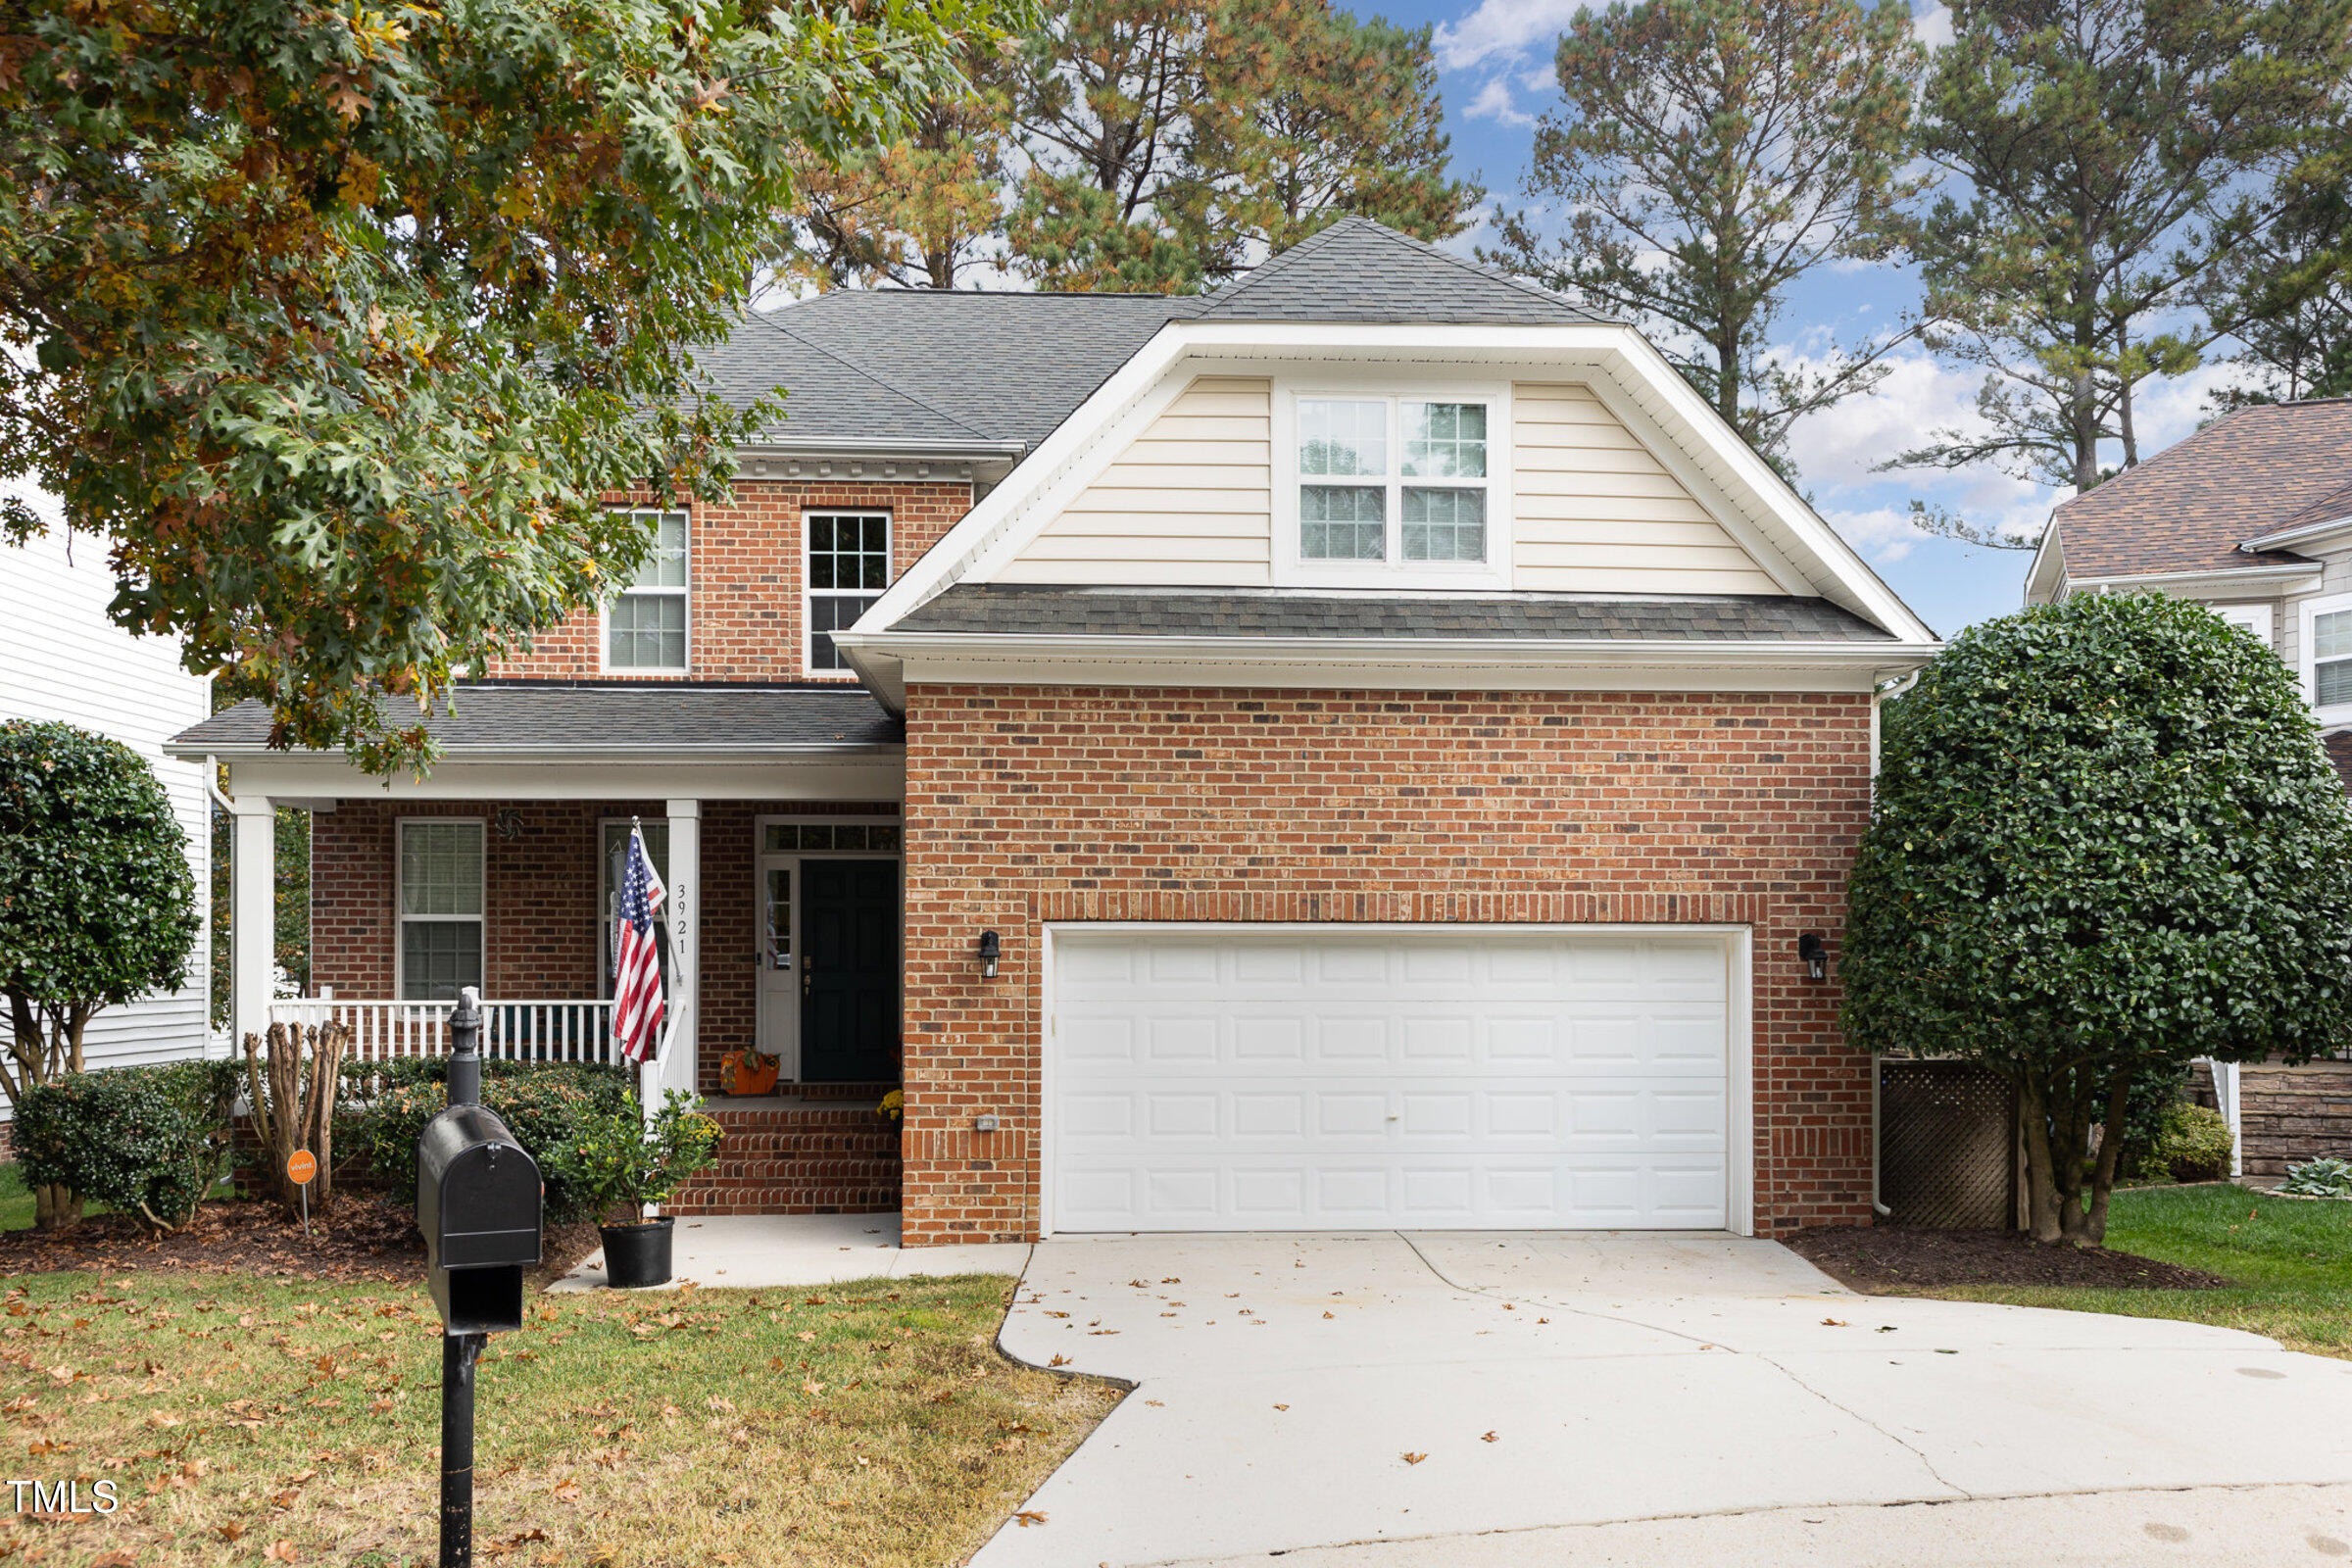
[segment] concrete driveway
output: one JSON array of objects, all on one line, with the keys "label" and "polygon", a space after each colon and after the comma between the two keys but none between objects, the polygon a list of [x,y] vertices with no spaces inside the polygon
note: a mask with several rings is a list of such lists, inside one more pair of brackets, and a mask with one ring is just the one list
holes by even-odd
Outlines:
[{"label": "concrete driveway", "polygon": [[1779,1245],[1714,1234],[1375,1234],[1348,1236],[1204,1235],[1056,1240],[1037,1247],[1001,1338],[1015,1358],[1132,1381],[1137,1389],[1025,1506],[1045,1522],[1006,1527],[974,1558],[975,1568],[1071,1568],[1262,1559],[1322,1565],[1720,1561],[1755,1562],[2321,1563],[2352,1555],[2352,1362],[2290,1354],[2258,1336],[2183,1323],[1851,1295]]}]

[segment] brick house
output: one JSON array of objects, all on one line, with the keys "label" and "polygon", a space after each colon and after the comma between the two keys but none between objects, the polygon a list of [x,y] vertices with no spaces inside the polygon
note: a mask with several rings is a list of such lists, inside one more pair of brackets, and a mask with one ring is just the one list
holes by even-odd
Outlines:
[{"label": "brick house", "polygon": [[[2247,407],[2227,416],[2055,510],[2034,558],[2025,590],[2028,603],[2052,603],[2082,593],[2153,591],[2201,603],[2270,646],[2295,674],[2321,727],[2326,750],[2352,789],[2352,399],[2332,398]],[[2321,1061],[2290,1067],[2274,1063],[2197,1069],[2196,1091],[2221,1107],[2233,1126],[2243,1174],[2272,1177],[2314,1155],[2352,1156],[2352,1062]]]},{"label": "brick house", "polygon": [[[638,819],[672,889],[672,1022],[652,1081],[715,1096],[719,1054],[758,1043],[782,1058],[781,1094],[712,1104],[734,1127],[729,1165],[684,1202],[703,1209],[901,1208],[912,1244],[1122,1230],[1689,1226],[1767,1233],[1870,1216],[1874,1113],[1870,1062],[1838,1036],[1836,960],[1845,869],[1867,816],[1879,690],[1934,655],[1935,637],[1630,327],[1353,219],[1206,297],[839,292],[751,318],[713,359],[732,394],[788,387],[790,420],[742,452],[729,505],[659,508],[660,554],[631,587],[472,686],[435,722],[447,756],[427,780],[368,780],[336,755],[270,753],[260,712],[237,709],[184,733],[177,750],[225,762],[243,824],[289,801],[315,809],[315,1000],[279,1007],[350,1017],[371,1050],[428,1049],[456,986],[481,985],[500,1051],[602,1054],[614,848]],[[241,1028],[269,1014],[239,969]],[[872,1108],[903,1083],[903,1130]]]}]

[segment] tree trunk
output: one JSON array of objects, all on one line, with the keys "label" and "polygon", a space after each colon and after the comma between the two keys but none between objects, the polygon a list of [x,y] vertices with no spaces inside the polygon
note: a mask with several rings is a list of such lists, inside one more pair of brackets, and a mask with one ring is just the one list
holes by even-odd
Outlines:
[{"label": "tree trunk", "polygon": [[81,1199],[68,1187],[52,1184],[38,1186],[32,1189],[35,1200],[35,1228],[42,1231],[56,1231],[70,1228],[81,1220],[83,1204]]},{"label": "tree trunk", "polygon": [[2029,1207],[2029,1231],[2034,1241],[2047,1244],[2057,1243],[2061,1236],[2060,1200],[2049,1133],[2046,1095],[2031,1073],[2018,1076],[2026,1147]]},{"label": "tree trunk", "polygon": [[2123,1146],[2132,1075],[2119,1067],[2110,1086],[2100,1146],[2082,1230],[2086,1245],[2103,1246],[2111,1195]]}]

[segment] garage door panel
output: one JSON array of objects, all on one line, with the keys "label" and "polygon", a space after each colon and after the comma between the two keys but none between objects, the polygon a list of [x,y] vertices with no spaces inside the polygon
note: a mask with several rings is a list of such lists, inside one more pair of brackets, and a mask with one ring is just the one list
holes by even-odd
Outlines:
[{"label": "garage door panel", "polygon": [[1729,967],[1722,939],[1505,932],[1398,933],[1059,933],[1050,1074],[1054,1227],[1060,1230],[1693,1225],[1727,1224]]}]

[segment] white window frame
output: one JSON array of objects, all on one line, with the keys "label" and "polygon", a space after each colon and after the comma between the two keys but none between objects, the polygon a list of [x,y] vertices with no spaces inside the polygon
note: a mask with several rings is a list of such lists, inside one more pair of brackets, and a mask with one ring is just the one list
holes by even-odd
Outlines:
[{"label": "white window frame", "polygon": [[2276,648],[2274,607],[2267,603],[2249,604],[2213,604],[2206,606],[2227,622],[2251,631],[2267,647]]},{"label": "white window frame", "polygon": [[[393,993],[395,1001],[409,1002],[406,991],[405,926],[413,920],[449,923],[470,920],[478,927],[481,961],[481,988],[487,992],[488,959],[487,937],[488,874],[488,819],[483,816],[454,815],[397,816],[392,851],[394,878],[393,899],[394,927],[393,938],[394,982]],[[411,825],[469,824],[474,825],[481,840],[481,909],[473,915],[448,914],[410,915],[405,908],[405,835]]]},{"label": "white window frame", "polygon": [[[599,609],[598,655],[600,672],[618,675],[681,674],[692,668],[694,633],[693,590],[694,574],[694,521],[691,508],[634,507],[615,510],[633,517],[679,515],[684,553],[682,562],[684,582],[676,587],[623,587]],[[611,604],[634,595],[677,596],[682,602],[682,662],[676,665],[617,665],[612,662]]]},{"label": "white window frame", "polygon": [[[1371,367],[1353,374],[1325,369],[1312,379],[1277,377],[1272,388],[1273,576],[1279,586],[1507,590],[1511,584],[1515,507],[1512,486],[1513,419],[1510,384],[1506,381],[1398,380],[1393,371]],[[1299,405],[1300,400],[1385,401],[1388,410],[1389,457],[1386,560],[1376,562],[1304,559],[1300,554]],[[1412,402],[1479,403],[1487,410],[1487,560],[1473,563],[1409,561],[1402,560],[1401,491],[1405,486],[1399,407]]]},{"label": "white window frame", "polygon": [[2352,722],[2352,702],[2322,708],[2317,698],[2316,621],[2320,615],[2352,611],[2352,592],[2303,600],[2297,607],[2299,637],[2297,650],[2299,672],[2305,697],[2319,721],[2325,724]]},{"label": "white window frame", "polygon": [[[894,561],[896,533],[895,513],[890,508],[847,506],[804,508],[800,537],[802,596],[802,671],[805,676],[821,679],[857,680],[856,670],[846,667],[819,667],[812,662],[816,631],[813,625],[813,605],[817,600],[880,596],[896,579]],[[885,583],[881,589],[816,589],[809,582],[811,554],[810,520],[819,514],[830,517],[851,516],[881,519],[884,527],[883,551]]]}]

